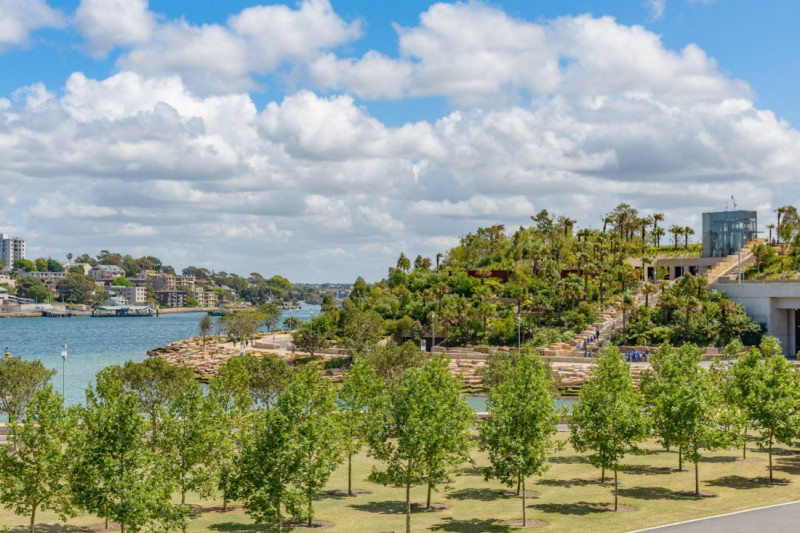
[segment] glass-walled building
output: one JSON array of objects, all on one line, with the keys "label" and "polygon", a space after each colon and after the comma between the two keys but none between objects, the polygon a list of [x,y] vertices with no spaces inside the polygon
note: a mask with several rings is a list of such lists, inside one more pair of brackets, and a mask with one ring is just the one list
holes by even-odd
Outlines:
[{"label": "glass-walled building", "polygon": [[731,211],[703,213],[703,229],[702,236],[704,257],[723,257],[737,253],[742,246],[757,237],[757,211]]}]

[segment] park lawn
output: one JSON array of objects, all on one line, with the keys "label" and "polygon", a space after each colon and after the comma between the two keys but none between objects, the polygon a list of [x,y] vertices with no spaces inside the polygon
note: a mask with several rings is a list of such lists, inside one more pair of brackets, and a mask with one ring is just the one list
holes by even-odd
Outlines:
[{"label": "park lawn", "polygon": [[[639,509],[626,512],[599,511],[591,505],[613,503],[613,484],[598,484],[600,472],[586,463],[585,456],[576,453],[568,446],[552,458],[550,469],[543,477],[528,480],[528,490],[539,493],[539,498],[528,500],[528,518],[548,522],[547,531],[560,532],[587,530],[608,532],[625,531],[800,499],[800,451],[778,448],[774,458],[776,480],[784,482],[772,486],[750,480],[768,477],[767,454],[750,445],[747,461],[740,461],[741,450],[730,450],[713,453],[700,464],[701,491],[715,495],[698,499],[682,491],[694,491],[694,473],[689,463],[685,472],[672,472],[677,466],[677,452],[666,452],[651,441],[645,447],[645,454],[626,457],[624,469],[620,473],[620,504]],[[501,495],[499,491],[506,488],[496,482],[485,482],[478,468],[486,464],[485,454],[475,452],[476,466],[464,468],[461,476],[456,477],[450,490],[434,493],[433,501],[451,506],[448,510],[433,512],[415,512],[412,516],[412,529],[416,531],[477,532],[508,531],[500,522],[521,518],[521,499]],[[335,523],[328,531],[369,532],[404,531],[404,489],[380,486],[365,480],[374,461],[361,454],[354,465],[354,488],[369,490],[371,494],[352,498],[321,495],[315,505],[317,520]],[[272,531],[267,526],[255,526],[242,509],[225,513],[203,512],[193,520],[187,531],[250,532]],[[60,526],[55,516],[42,512],[37,531],[48,533],[82,530],[80,526],[101,523],[97,518],[83,516],[70,521],[74,528]],[[12,531],[26,531],[27,519],[0,509],[0,524],[9,526]],[[342,467],[332,477],[328,489],[346,489],[346,467]],[[425,488],[417,487],[411,492],[414,501],[425,502]],[[220,502],[203,502],[190,498],[190,503],[205,507],[219,506]]]}]

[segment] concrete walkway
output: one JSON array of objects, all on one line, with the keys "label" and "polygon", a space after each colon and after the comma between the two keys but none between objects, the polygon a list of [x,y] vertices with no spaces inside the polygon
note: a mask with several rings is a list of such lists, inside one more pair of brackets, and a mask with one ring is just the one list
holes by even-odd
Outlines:
[{"label": "concrete walkway", "polygon": [[635,531],[634,533],[644,532],[671,533],[745,533],[759,532],[782,533],[795,533],[800,531],[800,502],[790,502],[749,510],[741,511],[684,522]]}]

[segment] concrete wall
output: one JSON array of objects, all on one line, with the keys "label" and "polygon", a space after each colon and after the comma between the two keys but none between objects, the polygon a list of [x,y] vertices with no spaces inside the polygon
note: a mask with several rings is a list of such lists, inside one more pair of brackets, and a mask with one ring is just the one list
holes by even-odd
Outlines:
[{"label": "concrete wall", "polygon": [[776,337],[780,341],[787,356],[795,356],[800,349],[795,334],[795,310],[800,309],[800,282],[778,281],[769,282],[717,283],[710,287],[724,293],[732,300],[743,305],[748,315],[755,321],[766,325],[768,334]]}]

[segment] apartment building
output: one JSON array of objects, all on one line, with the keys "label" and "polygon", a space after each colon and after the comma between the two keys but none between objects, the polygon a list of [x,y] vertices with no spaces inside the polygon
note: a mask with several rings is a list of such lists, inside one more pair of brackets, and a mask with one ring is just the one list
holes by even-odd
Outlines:
[{"label": "apartment building", "polygon": [[26,245],[25,240],[17,237],[10,237],[4,234],[0,233],[0,259],[5,265],[8,268],[12,267],[15,261],[17,260],[26,258]]}]

